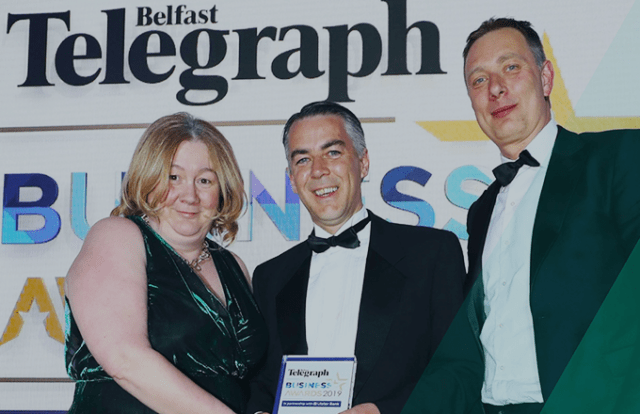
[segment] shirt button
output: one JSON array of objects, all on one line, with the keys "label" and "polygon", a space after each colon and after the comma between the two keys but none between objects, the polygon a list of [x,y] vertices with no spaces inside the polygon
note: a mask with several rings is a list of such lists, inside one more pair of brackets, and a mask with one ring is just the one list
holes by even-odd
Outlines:
[{"label": "shirt button", "polygon": [[511,206],[515,206],[517,204],[515,202],[511,202]]},{"label": "shirt button", "polygon": [[506,286],[506,282],[502,282],[502,285],[505,286]]},{"label": "shirt button", "polygon": [[509,242],[511,241],[507,240],[503,243],[507,246],[511,243]]},{"label": "shirt button", "polygon": [[500,366],[500,370],[504,370],[504,366]]},{"label": "shirt button", "polygon": [[499,327],[502,328],[503,326],[503,324],[499,324]]}]

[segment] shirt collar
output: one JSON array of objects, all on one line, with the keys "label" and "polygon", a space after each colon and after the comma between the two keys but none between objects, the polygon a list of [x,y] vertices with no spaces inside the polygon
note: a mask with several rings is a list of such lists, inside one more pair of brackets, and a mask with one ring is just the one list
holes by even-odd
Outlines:
[{"label": "shirt collar", "polygon": [[[533,157],[533,158],[539,162],[542,167],[546,167],[548,165],[557,134],[558,130],[557,122],[552,118],[547,124],[529,144],[526,148]],[[509,159],[501,154],[502,163],[515,161],[510,159]]]},{"label": "shirt collar", "polygon": [[367,210],[363,207],[351,216],[351,218],[346,221],[334,235],[330,234],[319,226],[314,223],[314,228],[316,236],[326,238],[330,237],[335,235],[336,236],[359,222],[364,219],[368,216]]}]

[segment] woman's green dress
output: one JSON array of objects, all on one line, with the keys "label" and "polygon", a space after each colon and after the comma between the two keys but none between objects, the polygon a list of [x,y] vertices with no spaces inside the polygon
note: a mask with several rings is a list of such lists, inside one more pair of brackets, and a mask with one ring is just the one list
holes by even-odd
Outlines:
[{"label": "woman's green dress", "polygon": [[[225,293],[226,307],[208,289],[199,277],[172,248],[139,217],[129,217],[141,230],[146,246],[148,291],[148,332],[151,346],[197,384],[225,403],[237,413],[243,413],[248,396],[248,381],[265,353],[268,340],[266,328],[242,271],[231,253],[208,239],[209,249]],[[68,373],[76,382],[74,398],[69,413],[115,414],[126,413],[155,413],[116,384],[92,356],[77,327],[71,310],[67,302],[66,361]]]}]

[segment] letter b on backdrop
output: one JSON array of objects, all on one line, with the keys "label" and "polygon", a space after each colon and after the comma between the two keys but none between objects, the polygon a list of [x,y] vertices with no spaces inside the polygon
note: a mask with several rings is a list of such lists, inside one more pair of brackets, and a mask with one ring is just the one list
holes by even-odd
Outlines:
[{"label": "letter b on backdrop", "polygon": [[[46,243],[57,236],[61,227],[60,215],[50,207],[56,200],[58,196],[58,185],[52,178],[43,174],[31,173],[29,174],[6,174],[4,182],[2,244],[29,244]],[[28,230],[20,228],[20,218],[24,216],[38,216],[44,219],[44,224],[41,228]],[[41,194],[40,199],[28,201],[21,199],[21,189],[35,188],[40,190]]]}]

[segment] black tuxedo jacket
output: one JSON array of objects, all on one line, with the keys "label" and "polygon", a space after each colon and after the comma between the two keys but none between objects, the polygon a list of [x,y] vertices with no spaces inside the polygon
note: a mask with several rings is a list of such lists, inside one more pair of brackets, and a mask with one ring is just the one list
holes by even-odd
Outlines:
[{"label": "black tuxedo jacket", "polygon": [[[640,237],[640,163],[637,159],[640,154],[640,130],[620,130],[595,133],[576,134],[559,127],[537,209],[532,236],[530,282],[530,305],[533,318],[538,369],[544,402],[548,400],[555,386],[632,250]],[[499,187],[495,181],[472,206],[468,212],[469,256],[471,291],[431,363],[425,372],[402,414],[427,413],[483,413],[480,394],[484,378],[484,356],[479,337],[485,317],[483,305],[484,293],[481,274],[484,243]],[[619,345],[612,341],[612,352]],[[592,392],[585,392],[584,399]]]},{"label": "black tuxedo jacket", "polygon": [[[361,299],[355,350],[357,366],[353,405],[368,402],[376,404],[382,414],[399,413],[462,303],[465,274],[463,257],[458,240],[452,233],[431,228],[407,226],[389,223],[369,212],[371,219],[371,235]],[[257,267],[253,277],[254,294],[268,326],[270,341],[265,365],[252,382],[247,414],[261,411],[272,412],[282,356],[289,354],[307,354],[305,315],[307,288],[311,258],[311,251],[306,243],[301,243],[277,257]]]}]

